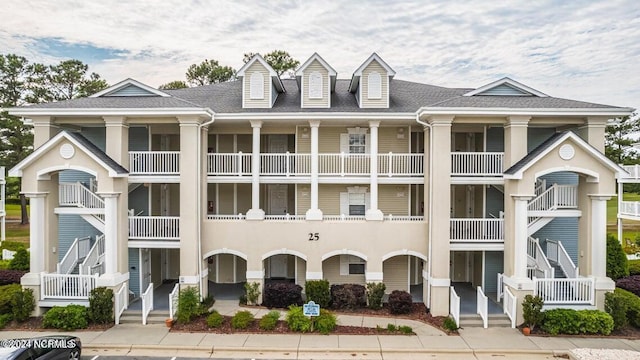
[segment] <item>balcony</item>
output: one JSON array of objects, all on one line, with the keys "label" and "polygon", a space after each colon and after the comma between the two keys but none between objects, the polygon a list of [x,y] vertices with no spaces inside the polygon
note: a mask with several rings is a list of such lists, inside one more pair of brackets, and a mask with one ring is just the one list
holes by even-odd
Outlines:
[{"label": "balcony", "polygon": [[503,166],[504,152],[455,152],[450,154],[452,155],[451,163],[451,176],[468,177],[503,177]]},{"label": "balcony", "polygon": [[178,176],[180,173],[179,161],[180,155],[180,151],[129,151],[129,175],[142,175],[146,176],[161,175]]},{"label": "balcony", "polygon": [[640,202],[634,201],[622,201],[620,207],[619,212],[622,217],[627,218],[636,219],[640,217]]},{"label": "balcony", "polygon": [[179,240],[180,233],[179,230],[179,217],[173,216],[129,216],[129,240]]},{"label": "balcony", "polygon": [[504,219],[484,218],[455,218],[450,220],[450,240],[452,249],[461,250],[470,250],[479,244],[485,245],[490,244],[499,245],[496,249],[502,247],[504,243]]},{"label": "balcony", "polygon": [[[366,221],[365,216],[347,215],[341,214],[343,215],[323,215],[323,221],[338,221],[345,222]],[[290,222],[301,221],[305,221],[306,219],[305,215],[297,215],[286,214],[282,215],[265,215],[265,221],[285,221]],[[424,216],[398,216],[390,214],[384,215],[384,221],[401,222],[417,222],[424,221]],[[213,220],[236,221],[245,220],[246,216],[242,214],[233,215],[232,213],[227,215],[207,215],[207,220]]]}]

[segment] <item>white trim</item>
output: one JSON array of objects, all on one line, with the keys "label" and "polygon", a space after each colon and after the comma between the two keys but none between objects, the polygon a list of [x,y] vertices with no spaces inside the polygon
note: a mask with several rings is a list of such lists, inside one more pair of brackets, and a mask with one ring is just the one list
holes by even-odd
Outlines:
[{"label": "white trim", "polygon": [[66,165],[53,166],[38,170],[36,174],[38,180],[50,180],[50,173],[61,170],[75,170],[84,172],[89,174],[93,176],[93,177],[97,177],[97,172],[92,169],[80,166],[65,164]]},{"label": "white trim", "polygon": [[[463,94],[463,96],[472,96],[480,94],[486,91],[502,85],[508,85],[528,94],[537,96],[538,97],[548,97],[548,95],[509,78],[505,76],[504,78],[497,80],[467,93]],[[515,96],[513,95],[502,95],[505,96]]]},{"label": "white trim", "polygon": [[433,287],[449,287],[451,283],[451,280],[448,278],[431,278],[431,276],[428,280],[430,285]]},{"label": "white trim", "polygon": [[240,119],[245,120],[296,120],[304,122],[315,119],[322,120],[333,119],[356,120],[372,120],[376,118],[380,118],[380,120],[408,120],[415,121],[416,113],[404,112],[399,112],[381,113],[371,112],[363,113],[362,112],[328,112],[324,113],[320,112],[279,112],[257,113],[226,113],[220,114],[216,113],[216,121],[225,120],[236,120]]},{"label": "white trim", "polygon": [[[70,142],[82,151],[93,160],[108,171],[110,177],[128,177],[128,173],[119,174],[108,165],[98,158],[82,144],[79,142],[65,131],[59,133],[45,143],[24,159],[9,171],[9,176],[21,177],[23,169],[31,164],[43,155],[47,153],[63,139],[63,138]],[[66,168],[71,169],[71,165],[56,165],[47,169],[64,169]],[[39,176],[43,175],[42,170],[38,172]],[[92,171],[91,173],[95,174],[96,172]]]},{"label": "white trim", "polygon": [[40,116],[44,115],[59,116],[65,115],[72,116],[127,116],[131,117],[138,116],[159,116],[163,115],[172,116],[185,115],[183,116],[198,115],[204,116],[208,118],[213,115],[213,111],[208,108],[193,107],[177,108],[30,108],[26,107],[24,108],[12,108],[6,109],[10,114],[18,116]]},{"label": "white trim", "polygon": [[539,178],[540,177],[551,173],[565,171],[576,172],[584,174],[589,176],[587,183],[588,182],[599,182],[600,174],[594,171],[585,168],[572,166],[562,166],[560,167],[548,168],[534,174],[535,178]]},{"label": "white trim", "polygon": [[266,253],[262,255],[262,259],[263,261],[272,256],[285,254],[288,255],[293,255],[306,261],[307,261],[307,256],[302,253],[298,251],[284,248],[276,250],[274,250]]},{"label": "white trim", "polygon": [[502,108],[480,107],[476,108],[464,107],[422,107],[416,111],[420,117],[432,115],[484,115],[507,116],[523,115],[532,116],[624,116],[630,115],[634,110],[630,108]]},{"label": "white trim", "polygon": [[[276,88],[280,92],[286,92],[283,84],[277,73],[275,71],[264,59],[260,54],[256,54],[236,73],[236,77],[243,78],[245,75],[245,71],[252,65],[257,61],[269,72],[269,76],[271,77],[272,83]],[[244,78],[243,81],[244,84]]]},{"label": "white trim", "polygon": [[318,272],[313,272],[307,271],[306,274],[306,279],[309,280],[321,280],[323,279],[323,275],[322,271]]},{"label": "white trim", "polygon": [[365,281],[368,282],[382,282],[383,280],[383,272],[371,272],[365,271]]},{"label": "white trim", "polygon": [[172,249],[180,249],[180,240],[130,240],[126,243],[128,248],[143,248]]},{"label": "white trim", "polygon": [[362,76],[363,71],[371,62],[375,60],[376,61],[387,71],[387,76],[391,77],[395,76],[396,72],[378,55],[374,52],[371,56],[354,71],[353,76]]},{"label": "white trim", "polygon": [[258,71],[254,71],[249,78],[249,100],[264,100],[265,97],[264,88],[265,83],[264,74]]},{"label": "white trim", "polygon": [[[367,95],[369,100],[378,100],[382,99],[382,77],[379,72],[375,71],[369,73],[367,77],[367,90],[368,94]],[[372,84],[372,79],[374,79],[378,82],[376,84],[375,80]]]},{"label": "white trim", "polygon": [[263,270],[251,271],[247,270],[245,275],[247,280],[252,279],[264,279],[265,275],[264,268]]},{"label": "white trim", "polygon": [[[128,78],[99,92],[89,96],[90,98],[94,98],[103,96],[117,91],[130,85],[140,88],[146,91],[150,92],[155,95],[163,97],[172,97],[166,93],[152,87],[130,78]],[[146,96],[153,96],[151,95],[143,95]],[[135,96],[141,96],[140,94]]]},{"label": "white trim", "polygon": [[236,250],[225,248],[221,248],[223,249],[219,249],[213,250],[208,252],[203,255],[203,260],[213,255],[222,254],[231,254],[242,258],[247,261],[248,257],[246,254]]},{"label": "white trim", "polygon": [[361,252],[347,249],[343,249],[339,250],[336,250],[326,253],[321,257],[321,261],[323,261],[327,260],[327,259],[337,255],[351,255],[359,257],[366,262],[367,260],[367,256]]},{"label": "white trim", "polygon": [[317,52],[314,52],[309,59],[302,64],[295,72],[295,76],[303,76],[303,73],[306,68],[315,60],[317,60],[327,71],[328,69],[329,76],[337,76],[337,74],[336,70],[331,67]]},{"label": "white trim", "polygon": [[413,250],[403,249],[401,250],[393,251],[386,254],[382,256],[381,260],[383,262],[393,257],[398,256],[413,256],[417,258],[419,258],[425,261],[425,262],[428,261],[428,257],[420,253]]}]

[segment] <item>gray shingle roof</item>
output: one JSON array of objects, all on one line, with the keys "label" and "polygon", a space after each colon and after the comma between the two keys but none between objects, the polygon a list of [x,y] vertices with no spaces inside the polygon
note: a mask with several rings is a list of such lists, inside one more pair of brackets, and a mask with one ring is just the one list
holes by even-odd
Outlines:
[{"label": "gray shingle roof", "polygon": [[516,173],[534,159],[540,154],[544,152],[548,147],[552,145],[560,138],[570,131],[565,131],[556,133],[550,137],[527,154],[527,155],[517,162],[504,172],[504,174],[511,175]]},{"label": "gray shingle roof", "polygon": [[349,79],[337,79],[335,90],[331,95],[331,109],[300,108],[300,93],[296,79],[282,79],[286,93],[280,93],[273,108],[269,109],[242,109],[242,82],[239,80],[190,88],[164,91],[171,97],[142,96],[138,97],[107,97],[87,98],[33,105],[25,108],[50,109],[82,109],[111,108],[115,109],[134,108],[144,109],[157,108],[173,108],[177,109],[196,108],[200,109],[209,108],[218,113],[300,112],[405,112],[412,113],[423,107],[452,108],[490,108],[577,109],[616,108],[611,106],[552,97],[520,96],[462,96],[473,89],[449,88],[394,79],[390,83],[390,105],[388,109],[360,109],[353,94],[348,91]]},{"label": "gray shingle roof", "polygon": [[81,134],[62,130],[62,131],[67,133],[70,137],[74,138],[77,142],[81,144],[89,151],[95,156],[101,160],[109,167],[118,174],[128,174],[128,170],[123,167],[117,162],[110,157],[103,151],[90,141]]}]

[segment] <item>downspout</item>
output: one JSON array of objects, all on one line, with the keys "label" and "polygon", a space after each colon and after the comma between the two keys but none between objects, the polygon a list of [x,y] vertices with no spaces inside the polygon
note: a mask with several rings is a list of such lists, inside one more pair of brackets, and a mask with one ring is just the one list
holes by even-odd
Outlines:
[{"label": "downspout", "polygon": [[[420,120],[420,115],[418,112],[416,115],[416,121],[425,127],[429,128],[429,184],[428,182],[429,187],[428,222],[428,233],[429,237],[428,248],[428,259],[429,277],[428,281],[430,281],[431,276],[432,250],[432,224],[433,202],[432,198],[433,194],[433,190],[432,181],[433,173],[432,169],[433,165],[433,161],[432,157],[433,151],[433,144],[432,125],[426,122]],[[431,293],[430,288],[431,284],[429,283],[427,290],[428,291],[427,302],[427,308],[430,308],[431,300]]]},{"label": "downspout", "polygon": [[203,185],[201,180],[202,164],[202,160],[203,152],[201,148],[202,140],[202,136],[201,132],[203,127],[210,125],[214,122],[214,113],[210,111],[211,119],[199,125],[198,125],[197,148],[199,154],[197,164],[197,173],[200,178],[199,184],[197,188],[197,212],[198,216],[197,229],[198,262],[198,285],[201,301],[207,296],[203,296],[202,274],[203,270],[202,247],[202,220],[203,222],[201,207],[202,209],[202,191]]}]

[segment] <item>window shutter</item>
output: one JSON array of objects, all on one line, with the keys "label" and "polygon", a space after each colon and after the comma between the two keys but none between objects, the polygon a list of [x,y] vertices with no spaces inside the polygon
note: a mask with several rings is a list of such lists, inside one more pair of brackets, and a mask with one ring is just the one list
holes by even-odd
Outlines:
[{"label": "window shutter", "polygon": [[250,99],[264,99],[264,75],[258,72],[254,72],[250,78]]},{"label": "window shutter", "polygon": [[340,152],[344,152],[346,154],[350,153],[349,152],[349,134],[347,133],[343,133],[345,134],[340,134]]},{"label": "window shutter", "polygon": [[345,192],[341,192],[340,195],[340,215],[349,215],[349,193]]},{"label": "window shutter", "polygon": [[365,210],[369,210],[370,208],[370,203],[371,197],[369,192],[368,191],[365,195]]},{"label": "window shutter", "polygon": [[312,72],[309,77],[309,86],[308,90],[310,99],[322,99],[322,85],[323,81],[322,76],[319,72]]},{"label": "window shutter", "polygon": [[373,72],[368,75],[368,98],[371,99],[381,99],[381,77],[379,73],[377,72]]},{"label": "window shutter", "polygon": [[349,255],[340,255],[340,275],[349,275]]},{"label": "window shutter", "polygon": [[365,137],[365,152],[366,154],[370,154],[370,134],[366,134]]}]

